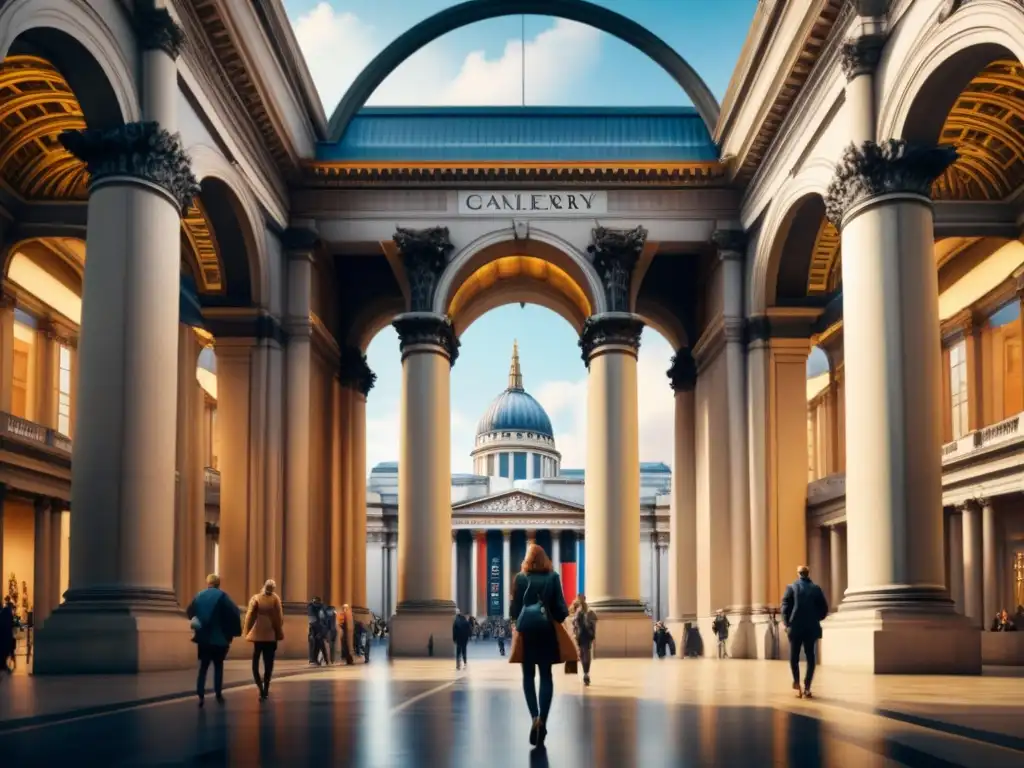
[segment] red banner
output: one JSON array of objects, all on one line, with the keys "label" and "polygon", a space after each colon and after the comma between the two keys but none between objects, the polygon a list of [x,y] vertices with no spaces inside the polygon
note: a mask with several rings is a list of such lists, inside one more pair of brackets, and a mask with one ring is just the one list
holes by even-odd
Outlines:
[{"label": "red banner", "polygon": [[575,598],[577,593],[577,564],[573,562],[563,562],[561,565],[561,576],[564,595],[567,604],[571,604]]}]

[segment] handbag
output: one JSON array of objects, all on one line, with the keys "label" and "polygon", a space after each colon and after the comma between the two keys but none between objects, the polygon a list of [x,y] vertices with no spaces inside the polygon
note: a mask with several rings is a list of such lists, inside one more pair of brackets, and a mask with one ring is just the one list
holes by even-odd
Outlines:
[{"label": "handbag", "polygon": [[578,662],[575,660],[570,660],[565,662],[565,674],[570,675],[578,675]]},{"label": "handbag", "polygon": [[[549,615],[542,600],[523,606],[516,622],[517,631],[524,634],[530,634],[545,631],[550,623]],[[524,602],[532,587],[531,580],[524,595]]]}]

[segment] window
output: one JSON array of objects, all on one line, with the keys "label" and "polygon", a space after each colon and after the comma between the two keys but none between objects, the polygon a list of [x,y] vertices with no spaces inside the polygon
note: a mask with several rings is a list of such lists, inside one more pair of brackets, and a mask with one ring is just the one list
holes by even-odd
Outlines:
[{"label": "window", "polygon": [[991,407],[986,407],[985,420],[986,425],[1008,418],[1024,410],[1024,381],[1022,377],[1022,350],[1019,300],[1015,299],[993,313],[988,319],[988,346],[983,353],[984,378],[990,388],[986,390],[986,399],[991,392]]},{"label": "window", "polygon": [[15,310],[14,335],[12,355],[13,366],[11,412],[15,416],[33,421],[35,416],[36,360],[36,340],[35,319],[20,310]]},{"label": "window", "polygon": [[504,452],[499,454],[499,476],[506,478],[510,477],[509,470],[509,454]]},{"label": "window", "polygon": [[57,431],[65,436],[71,436],[71,351],[66,345],[60,345],[59,350],[58,406]]},{"label": "window", "polygon": [[514,452],[514,473],[513,480],[519,480],[526,479],[527,471],[527,456],[526,452]]},{"label": "window", "polygon": [[949,351],[950,369],[951,418],[953,440],[958,439],[968,433],[968,398],[966,348],[966,343],[962,340],[950,347]]},{"label": "window", "polygon": [[534,478],[539,478],[543,476],[541,465],[541,460],[542,458],[540,454],[534,453],[532,454],[533,474]]},{"label": "window", "polygon": [[486,458],[486,475],[489,477],[494,476],[494,454],[489,454]]}]

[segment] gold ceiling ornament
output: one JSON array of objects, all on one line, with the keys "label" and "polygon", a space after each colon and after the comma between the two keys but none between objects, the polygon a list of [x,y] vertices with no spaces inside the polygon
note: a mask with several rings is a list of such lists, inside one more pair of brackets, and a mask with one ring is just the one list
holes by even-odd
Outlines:
[{"label": "gold ceiling ornament", "polygon": [[0,66],[0,179],[18,196],[27,200],[80,199],[87,198],[88,175],[84,164],[72,155],[60,144],[58,137],[64,130],[80,130],[86,126],[82,111],[76,97],[65,79],[55,67],[44,59],[33,56],[18,55],[5,58]]},{"label": "gold ceiling ornament", "polygon": [[1024,552],[1019,551],[1014,554],[1014,585],[1015,605],[1018,606],[1024,605]]},{"label": "gold ceiling ornament", "polygon": [[941,132],[940,143],[956,146],[960,158],[935,181],[932,192],[935,199],[987,201],[1003,200],[1012,195],[1024,182],[1024,66],[1018,60],[1002,59],[989,64],[964,88],[949,114]]},{"label": "gold ceiling ornament", "polygon": [[821,295],[829,293],[839,288],[841,272],[841,253],[840,248],[841,240],[839,231],[828,219],[823,218],[815,239],[809,267],[807,291],[808,295]]},{"label": "gold ceiling ornament", "polygon": [[220,257],[220,251],[215,234],[200,200],[197,196],[182,217],[182,228],[198,265],[199,293],[218,293],[224,291],[223,276]]}]

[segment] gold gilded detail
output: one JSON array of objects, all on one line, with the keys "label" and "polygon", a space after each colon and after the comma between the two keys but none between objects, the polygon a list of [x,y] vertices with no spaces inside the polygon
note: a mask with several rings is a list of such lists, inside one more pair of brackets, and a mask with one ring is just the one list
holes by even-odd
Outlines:
[{"label": "gold gilded detail", "polygon": [[220,253],[215,234],[199,198],[197,196],[182,217],[182,227],[198,265],[199,288],[201,293],[216,293],[224,290],[220,257]]},{"label": "gold gilded detail", "polygon": [[834,225],[824,217],[816,236],[812,252],[808,276],[807,295],[819,295],[829,293],[838,287],[840,280],[840,261],[841,257],[840,246],[840,234]]}]

